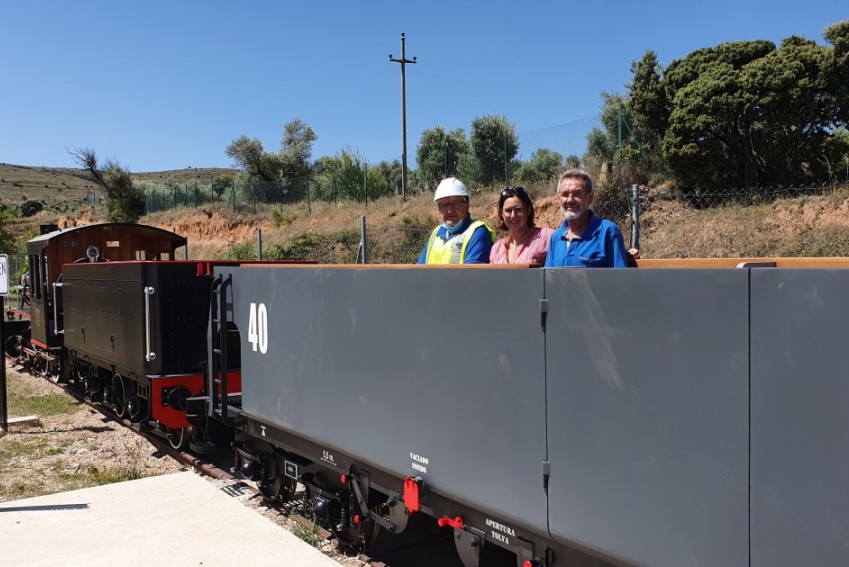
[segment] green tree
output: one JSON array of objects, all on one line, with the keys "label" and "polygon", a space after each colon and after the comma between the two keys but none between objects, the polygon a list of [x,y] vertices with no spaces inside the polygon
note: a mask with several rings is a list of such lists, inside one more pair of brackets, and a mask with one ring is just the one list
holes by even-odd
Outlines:
[{"label": "green tree", "polygon": [[833,92],[839,108],[839,120],[844,125],[849,124],[849,20],[844,20],[825,28],[823,35],[827,42],[832,45],[831,56],[826,65],[825,72],[831,92]]},{"label": "green tree", "polygon": [[608,184],[616,186],[634,183],[645,183],[649,175],[649,157],[652,151],[650,145],[642,142],[640,138],[650,138],[649,134],[641,131],[635,126],[636,121],[627,98],[619,94],[601,93],[604,101],[600,116],[600,127],[593,128],[588,136],[587,150],[583,160],[587,169],[600,178],[601,172],[608,169],[612,169],[612,176],[607,179]]},{"label": "green tree", "polygon": [[115,161],[109,160],[99,165],[95,151],[89,148],[82,148],[70,152],[75,162],[86,170],[94,182],[105,190],[107,201],[107,216],[110,221],[117,222],[135,223],[145,212],[145,194],[142,188],[134,186],[130,172]]},{"label": "green tree", "polygon": [[44,204],[42,201],[32,200],[28,200],[21,204],[20,209],[21,215],[24,217],[29,217],[34,215],[43,210],[44,210]]},{"label": "green tree", "polygon": [[519,180],[526,183],[533,182],[546,182],[557,178],[564,169],[564,158],[560,153],[544,148],[538,148],[532,155],[529,161],[522,163],[519,167],[516,176]]},{"label": "green tree", "polygon": [[14,237],[7,229],[8,224],[7,223],[15,217],[14,210],[0,201],[0,253],[10,254],[17,252],[17,245]]},{"label": "green tree", "polygon": [[226,190],[232,187],[234,182],[234,177],[231,175],[220,175],[214,177],[211,183],[211,190],[216,199],[220,199]]},{"label": "green tree", "polygon": [[469,151],[469,146],[463,129],[458,129],[448,132],[439,124],[433,128],[423,132],[416,150],[417,178],[422,185],[428,190],[434,190],[439,181],[447,177],[458,176],[458,166],[461,156]]},{"label": "green tree", "polygon": [[509,178],[509,166],[514,160],[518,152],[519,146],[518,137],[515,132],[515,125],[507,120],[504,116],[486,115],[474,119],[471,128],[471,135],[470,142],[472,153],[479,166],[478,178],[473,180],[486,185],[490,185],[497,181],[507,182]]},{"label": "green tree", "polygon": [[297,118],[284,125],[281,149],[277,152],[267,152],[259,139],[242,136],[232,141],[225,151],[242,169],[240,179],[250,199],[272,201],[283,198],[296,199],[301,198],[308,189],[309,177],[312,172],[311,155],[313,142],[318,138],[311,126]]},{"label": "green tree", "polygon": [[280,175],[289,179],[308,176],[311,172],[311,166],[310,162],[313,142],[318,138],[312,128],[297,117],[284,126],[284,134],[279,155],[281,168]]},{"label": "green tree", "polygon": [[369,169],[369,174],[379,180],[378,185],[384,187],[383,194],[390,195],[400,195],[402,182],[402,163],[398,160],[394,160],[390,162],[382,161],[372,168]]},{"label": "green tree", "polygon": [[633,64],[631,69],[633,78],[628,88],[627,106],[634,122],[633,126],[641,131],[643,143],[655,143],[662,139],[667,129],[669,117],[669,101],[667,92],[662,81],[662,67],[659,63],[656,54],[649,49],[640,61]]},{"label": "green tree", "polygon": [[689,189],[698,192],[719,191],[751,185],[797,184],[826,179],[829,174],[828,164],[836,157],[827,155],[826,141],[832,137],[834,128],[842,125],[832,72],[833,50],[794,35],[784,40],[779,48],[769,41],[733,42],[698,50],[669,66],[664,77],[665,86],[671,105],[668,128],[663,139],[663,152],[676,177]]},{"label": "green tree", "polygon": [[247,180],[277,181],[281,167],[279,156],[265,151],[261,141],[255,138],[250,139],[244,135],[232,141],[226,149],[226,154],[234,160],[242,169]]},{"label": "green tree", "polygon": [[325,199],[342,198],[363,200],[368,190],[370,198],[375,197],[380,188],[370,188],[366,182],[367,163],[358,153],[349,149],[344,149],[339,153],[333,156],[323,156],[318,163],[318,168],[321,172],[317,179],[320,196]]}]

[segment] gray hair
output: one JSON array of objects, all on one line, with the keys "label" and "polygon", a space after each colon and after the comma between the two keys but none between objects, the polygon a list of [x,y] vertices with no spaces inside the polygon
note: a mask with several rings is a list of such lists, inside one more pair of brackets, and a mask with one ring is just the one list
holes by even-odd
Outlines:
[{"label": "gray hair", "polygon": [[593,190],[593,182],[591,177],[585,170],[577,168],[573,168],[567,170],[560,175],[555,189],[555,193],[559,192],[562,181],[568,178],[574,178],[581,179],[583,182],[584,191],[589,192]]}]

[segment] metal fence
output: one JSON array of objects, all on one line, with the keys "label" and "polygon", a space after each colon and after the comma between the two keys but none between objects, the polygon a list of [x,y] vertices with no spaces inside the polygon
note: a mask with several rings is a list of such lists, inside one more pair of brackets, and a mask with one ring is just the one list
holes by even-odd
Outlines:
[{"label": "metal fence", "polygon": [[183,184],[170,184],[162,186],[141,184],[145,191],[147,213],[184,208],[195,208],[211,205],[225,205],[235,211],[246,210],[256,212],[259,205],[282,205],[296,203],[305,203],[310,213],[314,201],[337,202],[341,199],[351,199],[363,202],[385,196],[366,186],[360,187],[343,187],[332,177],[322,183],[315,177],[305,177],[294,179],[268,182],[246,181],[235,179],[205,184],[194,181]]},{"label": "metal fence", "polygon": [[715,192],[687,193],[680,191],[657,192],[657,197],[662,199],[679,201],[695,209],[703,209],[726,206],[750,206],[768,203],[781,199],[790,199],[804,197],[829,195],[846,190],[847,185],[839,183],[825,183],[783,187],[784,186],[768,187],[751,186],[747,188],[734,188]]}]

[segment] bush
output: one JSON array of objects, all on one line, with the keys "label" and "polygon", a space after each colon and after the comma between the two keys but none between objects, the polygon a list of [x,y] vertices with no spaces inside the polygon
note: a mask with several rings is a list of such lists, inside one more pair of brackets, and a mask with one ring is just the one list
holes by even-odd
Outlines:
[{"label": "bush", "polygon": [[28,200],[21,204],[20,209],[21,215],[24,217],[30,217],[44,210],[44,203],[40,201],[32,200]]}]

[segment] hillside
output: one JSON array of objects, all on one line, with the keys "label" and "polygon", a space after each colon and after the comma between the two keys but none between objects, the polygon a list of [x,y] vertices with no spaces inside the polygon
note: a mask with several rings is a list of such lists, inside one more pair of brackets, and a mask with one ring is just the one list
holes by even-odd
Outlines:
[{"label": "hillside", "polygon": [[[260,206],[255,214],[250,206],[235,210],[225,205],[203,208],[181,208],[149,215],[140,221],[188,236],[190,259],[256,258],[258,228],[262,230],[264,258],[309,259],[334,263],[352,263],[356,259],[360,237],[360,217],[366,216],[368,236],[368,257],[370,262],[413,262],[438,217],[430,195],[412,195],[405,203],[396,197],[379,199],[368,203],[346,202],[332,203],[312,202],[309,211],[306,203]],[[822,195],[783,199],[754,206],[729,206],[695,209],[652,188],[641,192],[641,250],[646,257],[829,256],[849,256],[849,186]],[[74,170],[40,168],[0,165],[0,196],[7,202],[22,198],[50,198],[57,206],[28,219],[16,219],[8,228],[23,242],[39,223],[56,222],[66,226],[102,221],[98,208],[86,206],[73,210],[63,205],[91,185]],[[535,188],[537,225],[554,227],[562,221],[557,200],[545,186]],[[187,181],[204,175],[211,177],[231,170],[196,169],[138,174],[138,179]],[[476,194],[472,200],[472,214],[494,224],[498,191]],[[622,225],[627,241],[628,229],[626,218]]]},{"label": "hillside", "polygon": [[[48,210],[66,211],[73,206],[79,206],[87,199],[92,200],[93,192],[101,190],[90,179],[82,169],[66,168],[32,167],[0,163],[0,199],[3,203],[16,206],[27,200],[42,201]],[[172,181],[182,184],[196,180],[206,184],[215,176],[235,173],[235,170],[216,168],[201,168],[145,173],[132,173],[133,179],[160,184]]]}]

